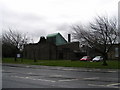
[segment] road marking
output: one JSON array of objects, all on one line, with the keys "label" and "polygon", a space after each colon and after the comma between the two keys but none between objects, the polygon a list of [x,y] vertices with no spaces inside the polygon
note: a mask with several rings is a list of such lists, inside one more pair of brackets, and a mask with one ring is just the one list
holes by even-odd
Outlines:
[{"label": "road marking", "polygon": [[107,71],[112,73],[114,72],[118,72],[116,71]]},{"label": "road marking", "polygon": [[34,74],[32,72],[28,72],[30,73],[26,73],[29,74]]},{"label": "road marking", "polygon": [[50,77],[61,77],[63,75],[50,75]]},{"label": "road marking", "polygon": [[120,85],[120,83],[112,83],[114,84],[109,84],[106,86],[111,87],[118,88],[120,86],[114,86],[116,85]]},{"label": "road marking", "polygon": [[91,84],[87,84],[90,86],[95,86],[106,87],[106,85],[101,85]]},{"label": "road marking", "polygon": [[100,71],[102,69],[95,69],[95,71]]},{"label": "road marking", "polygon": [[9,67],[12,68],[16,68],[14,67]]},{"label": "road marking", "polygon": [[10,76],[13,77],[25,79],[37,80],[42,81],[52,82],[56,82],[56,81],[44,79],[37,79],[29,77],[25,77],[15,76]]},{"label": "road marking", "polygon": [[44,79],[36,79],[42,81],[52,82],[56,82],[56,81]]},{"label": "road marking", "polygon": [[30,78],[33,80],[37,80],[38,79],[34,79]]},{"label": "road marking", "polygon": [[87,85],[91,86],[95,86],[106,87],[119,88],[119,86],[113,86],[116,85],[120,85],[120,83],[114,83],[114,84],[102,85],[90,84]]},{"label": "road marking", "polygon": [[82,79],[90,80],[99,79],[99,77],[93,77],[89,78],[84,78]]},{"label": "road marking", "polygon": [[28,68],[31,66],[26,66]]},{"label": "road marking", "polygon": [[57,80],[61,82],[70,81],[79,80],[77,79],[66,79],[62,80]]},{"label": "road marking", "polygon": [[120,85],[120,83],[113,83],[115,84],[110,84],[106,86],[116,85]]},{"label": "road marking", "polygon": [[31,77],[25,77],[27,79]]},{"label": "road marking", "polygon": [[15,76],[10,76],[12,77],[21,78],[25,79],[25,77]]},{"label": "road marking", "polygon": [[76,71],[78,69],[63,69],[61,70],[71,71],[75,70]]},{"label": "road marking", "polygon": [[56,67],[56,69],[61,69],[63,67]]}]

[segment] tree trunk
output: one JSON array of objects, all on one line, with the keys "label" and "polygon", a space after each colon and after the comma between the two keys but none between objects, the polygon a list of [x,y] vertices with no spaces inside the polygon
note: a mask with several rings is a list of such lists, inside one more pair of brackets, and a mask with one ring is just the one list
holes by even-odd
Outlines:
[{"label": "tree trunk", "polygon": [[15,53],[14,61],[17,62],[17,57]]},{"label": "tree trunk", "polygon": [[34,62],[37,62],[36,57],[35,53],[36,54],[35,52],[34,55]]},{"label": "tree trunk", "polygon": [[21,54],[21,62],[23,62],[23,51]]},{"label": "tree trunk", "polygon": [[34,58],[34,62],[37,62],[36,58],[35,60]]},{"label": "tree trunk", "polygon": [[16,46],[15,51],[15,56],[14,61],[17,62],[17,55],[19,51],[19,50]]},{"label": "tree trunk", "polygon": [[106,66],[108,65],[105,59],[103,59],[103,64],[101,65]]},{"label": "tree trunk", "polygon": [[108,65],[106,61],[108,58],[108,56],[106,52],[103,56],[103,64],[101,65],[106,66]]}]

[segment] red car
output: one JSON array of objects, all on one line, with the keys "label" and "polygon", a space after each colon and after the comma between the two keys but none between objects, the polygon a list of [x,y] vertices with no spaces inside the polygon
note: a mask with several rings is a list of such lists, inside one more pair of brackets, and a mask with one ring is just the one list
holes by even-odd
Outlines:
[{"label": "red car", "polygon": [[90,61],[92,59],[88,56],[85,56],[81,58],[80,61]]}]

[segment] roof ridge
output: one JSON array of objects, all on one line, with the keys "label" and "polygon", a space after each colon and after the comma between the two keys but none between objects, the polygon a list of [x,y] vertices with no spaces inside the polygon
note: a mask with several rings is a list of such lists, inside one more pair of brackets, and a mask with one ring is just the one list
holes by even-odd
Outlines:
[{"label": "roof ridge", "polygon": [[51,36],[55,36],[61,33],[51,33],[53,34],[48,34],[47,37]]}]

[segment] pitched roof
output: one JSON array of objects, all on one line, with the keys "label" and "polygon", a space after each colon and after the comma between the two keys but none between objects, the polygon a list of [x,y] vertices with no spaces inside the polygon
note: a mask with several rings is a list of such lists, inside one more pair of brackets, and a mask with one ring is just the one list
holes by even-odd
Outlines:
[{"label": "pitched roof", "polygon": [[[67,42],[63,36],[59,33],[55,33],[47,35],[47,39],[52,42],[56,44],[57,45],[61,45],[67,43]],[[55,40],[52,39],[53,37],[54,39]]]},{"label": "pitched roof", "polygon": [[54,33],[52,34],[48,34],[47,37],[53,37],[58,35],[59,34],[61,33]]}]

